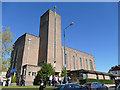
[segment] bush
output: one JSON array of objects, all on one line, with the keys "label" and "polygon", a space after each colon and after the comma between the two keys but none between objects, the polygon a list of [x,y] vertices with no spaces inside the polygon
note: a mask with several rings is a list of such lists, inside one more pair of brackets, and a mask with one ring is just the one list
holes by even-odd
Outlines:
[{"label": "bush", "polygon": [[44,82],[48,81],[47,80],[48,74],[50,76],[51,75],[55,75],[55,71],[51,64],[50,63],[46,64],[48,63],[44,63],[41,68],[40,71],[38,71],[37,75],[34,80],[33,84],[35,85],[39,85],[40,83],[40,78],[42,77]]},{"label": "bush", "polygon": [[11,81],[11,83],[16,83],[16,76],[12,76]]},{"label": "bush", "polygon": [[67,69],[66,71],[64,66],[63,65],[61,76],[64,77],[65,75],[65,71],[66,73],[66,77],[67,75]]},{"label": "bush", "polygon": [[113,80],[109,80],[97,79],[83,79],[79,80],[80,84],[83,84],[89,82],[99,82],[103,84],[114,84],[114,81]]},{"label": "bush", "polygon": [[105,84],[114,84],[114,80],[99,80],[100,83]]}]

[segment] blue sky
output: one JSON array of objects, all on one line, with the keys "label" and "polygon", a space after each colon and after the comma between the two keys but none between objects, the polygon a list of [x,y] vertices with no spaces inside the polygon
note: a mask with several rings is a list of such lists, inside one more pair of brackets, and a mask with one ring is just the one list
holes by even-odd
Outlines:
[{"label": "blue sky", "polygon": [[31,2],[26,3],[24,2],[22,3],[3,3],[2,12],[2,22],[3,26],[10,27],[11,27],[11,31],[16,35],[15,40],[20,36],[24,34],[25,33],[29,33],[38,36],[39,32],[40,16],[44,13],[49,9],[54,10],[54,7],[56,4],[57,8],[57,13],[61,15],[61,21],[62,41],[63,44],[63,29],[72,22],[74,22],[74,25],[70,27],[66,30],[66,46],[94,55],[95,59],[96,69],[97,71],[108,72],[109,69],[113,66],[117,65],[118,63],[118,7],[118,3],[116,2],[112,3],[108,2],[99,2],[95,3],[91,2],[81,2],[71,3],[67,2],[59,3],[60,2],[54,3],[45,3],[41,2],[35,3]]}]

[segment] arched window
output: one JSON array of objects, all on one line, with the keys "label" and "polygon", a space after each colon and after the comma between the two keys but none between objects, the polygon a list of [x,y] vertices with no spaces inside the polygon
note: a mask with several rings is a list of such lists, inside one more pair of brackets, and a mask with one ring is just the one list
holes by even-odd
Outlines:
[{"label": "arched window", "polygon": [[93,64],[91,59],[90,62],[90,69],[93,70],[95,70],[93,68]]},{"label": "arched window", "polygon": [[88,62],[86,58],[86,68],[88,71]]},{"label": "arched window", "polygon": [[75,69],[75,56],[73,56],[73,69]]},{"label": "arched window", "polygon": [[67,54],[65,54],[65,58],[66,68],[67,70]]},{"label": "arched window", "polygon": [[82,70],[82,60],[80,56],[80,67]]}]

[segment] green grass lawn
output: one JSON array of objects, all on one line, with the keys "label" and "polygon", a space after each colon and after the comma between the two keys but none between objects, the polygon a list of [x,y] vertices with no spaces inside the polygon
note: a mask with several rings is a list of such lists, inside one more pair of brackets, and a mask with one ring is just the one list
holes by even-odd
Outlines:
[{"label": "green grass lawn", "polygon": [[41,86],[4,86],[6,87],[2,87],[5,88],[39,88]]},{"label": "green grass lawn", "polygon": [[[1,89],[3,90],[39,90],[39,87],[41,86],[10,86],[8,87],[6,86]],[[47,86],[47,87],[43,89],[45,90],[50,90],[54,89],[54,86]]]}]

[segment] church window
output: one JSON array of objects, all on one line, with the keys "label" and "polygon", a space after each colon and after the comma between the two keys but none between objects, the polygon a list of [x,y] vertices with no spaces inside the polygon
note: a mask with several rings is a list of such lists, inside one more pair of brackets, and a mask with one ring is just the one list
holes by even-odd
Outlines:
[{"label": "church window", "polygon": [[13,70],[16,66],[17,56],[18,52],[18,48],[17,48],[15,53],[15,57],[14,61]]},{"label": "church window", "polygon": [[36,72],[32,72],[32,76],[36,76]]},{"label": "church window", "polygon": [[88,62],[86,58],[86,68],[88,71]]},{"label": "church window", "polygon": [[82,70],[82,60],[80,56],[80,67]]},{"label": "church window", "polygon": [[31,72],[28,72],[28,76],[31,76]]},{"label": "church window", "polygon": [[95,70],[93,68],[93,64],[91,59],[90,62],[90,69],[93,70]]},{"label": "church window", "polygon": [[75,71],[75,56],[73,56],[73,68]]}]

